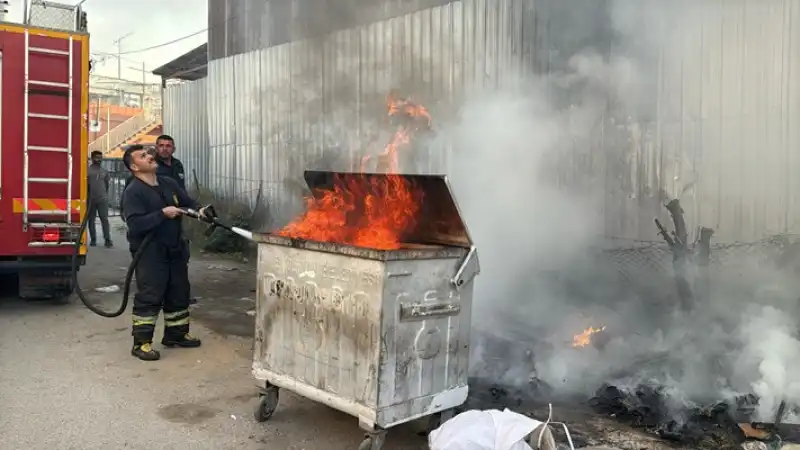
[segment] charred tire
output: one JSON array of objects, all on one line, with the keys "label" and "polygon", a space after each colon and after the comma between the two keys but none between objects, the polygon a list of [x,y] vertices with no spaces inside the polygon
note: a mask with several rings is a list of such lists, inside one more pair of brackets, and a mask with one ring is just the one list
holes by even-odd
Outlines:
[{"label": "charred tire", "polygon": [[254,413],[254,417],[257,422],[262,423],[270,419],[277,407],[279,402],[279,392],[277,387],[269,387],[260,394],[258,405]]}]

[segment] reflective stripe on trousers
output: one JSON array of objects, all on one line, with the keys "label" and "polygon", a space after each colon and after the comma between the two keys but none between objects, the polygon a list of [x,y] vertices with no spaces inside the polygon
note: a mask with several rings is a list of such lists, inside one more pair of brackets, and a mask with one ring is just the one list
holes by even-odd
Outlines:
[{"label": "reflective stripe on trousers", "polygon": [[171,327],[184,326],[189,324],[190,320],[190,316],[188,308],[183,310],[174,312],[164,313],[164,317],[165,327]]},{"label": "reflective stripe on trousers", "polygon": [[132,322],[134,327],[146,326],[150,326],[155,327],[158,317],[157,315],[155,316],[146,317],[142,316],[132,315]]}]

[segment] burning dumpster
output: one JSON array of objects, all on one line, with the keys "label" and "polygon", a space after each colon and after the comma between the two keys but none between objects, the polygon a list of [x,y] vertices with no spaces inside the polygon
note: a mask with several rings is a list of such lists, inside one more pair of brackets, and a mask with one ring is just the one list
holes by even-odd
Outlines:
[{"label": "burning dumpster", "polygon": [[356,417],[367,435],[360,449],[381,449],[387,429],[402,423],[431,415],[436,423],[466,401],[468,392],[467,377],[473,280],[479,271],[477,254],[445,177],[436,175],[375,174],[307,171],[304,178],[313,194],[309,210],[302,219],[274,234],[258,235],[258,278],[253,376],[259,381],[261,399],[255,418],[265,422],[278,406],[278,389],[286,389]]}]

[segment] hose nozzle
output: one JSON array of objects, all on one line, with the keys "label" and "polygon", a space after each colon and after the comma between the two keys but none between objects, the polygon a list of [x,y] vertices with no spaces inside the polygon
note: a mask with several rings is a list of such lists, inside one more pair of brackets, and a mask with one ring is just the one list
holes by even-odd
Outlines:
[{"label": "hose nozzle", "polygon": [[253,241],[253,232],[237,227],[227,225],[219,221],[218,217],[215,210],[211,204],[207,206],[202,208],[205,214],[201,215],[200,212],[190,208],[182,208],[183,213],[187,216],[192,218],[209,224],[210,225],[204,234],[208,237],[212,234],[217,227],[225,229],[244,238]]}]

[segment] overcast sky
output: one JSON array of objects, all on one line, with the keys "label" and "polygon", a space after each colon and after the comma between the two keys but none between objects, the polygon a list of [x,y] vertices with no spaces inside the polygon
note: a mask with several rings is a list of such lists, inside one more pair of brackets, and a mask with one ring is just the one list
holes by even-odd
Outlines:
[{"label": "overcast sky", "polygon": [[[116,57],[107,58],[101,53],[117,53],[117,48],[114,40],[131,32],[132,34],[121,41],[122,47],[122,77],[131,80],[142,80],[141,69],[143,62],[148,72],[207,41],[207,33],[203,32],[196,36],[188,38],[172,44],[144,52],[126,53],[162,44],[197,32],[207,27],[207,0],[87,0],[83,5],[88,17],[91,51],[94,58],[99,61],[105,58],[105,62],[96,65],[95,73],[116,77],[118,68]],[[19,21],[22,17],[23,0],[11,0],[9,8],[9,21]],[[76,4],[80,0],[58,0],[59,3]],[[155,80],[151,74],[149,80]]]}]

